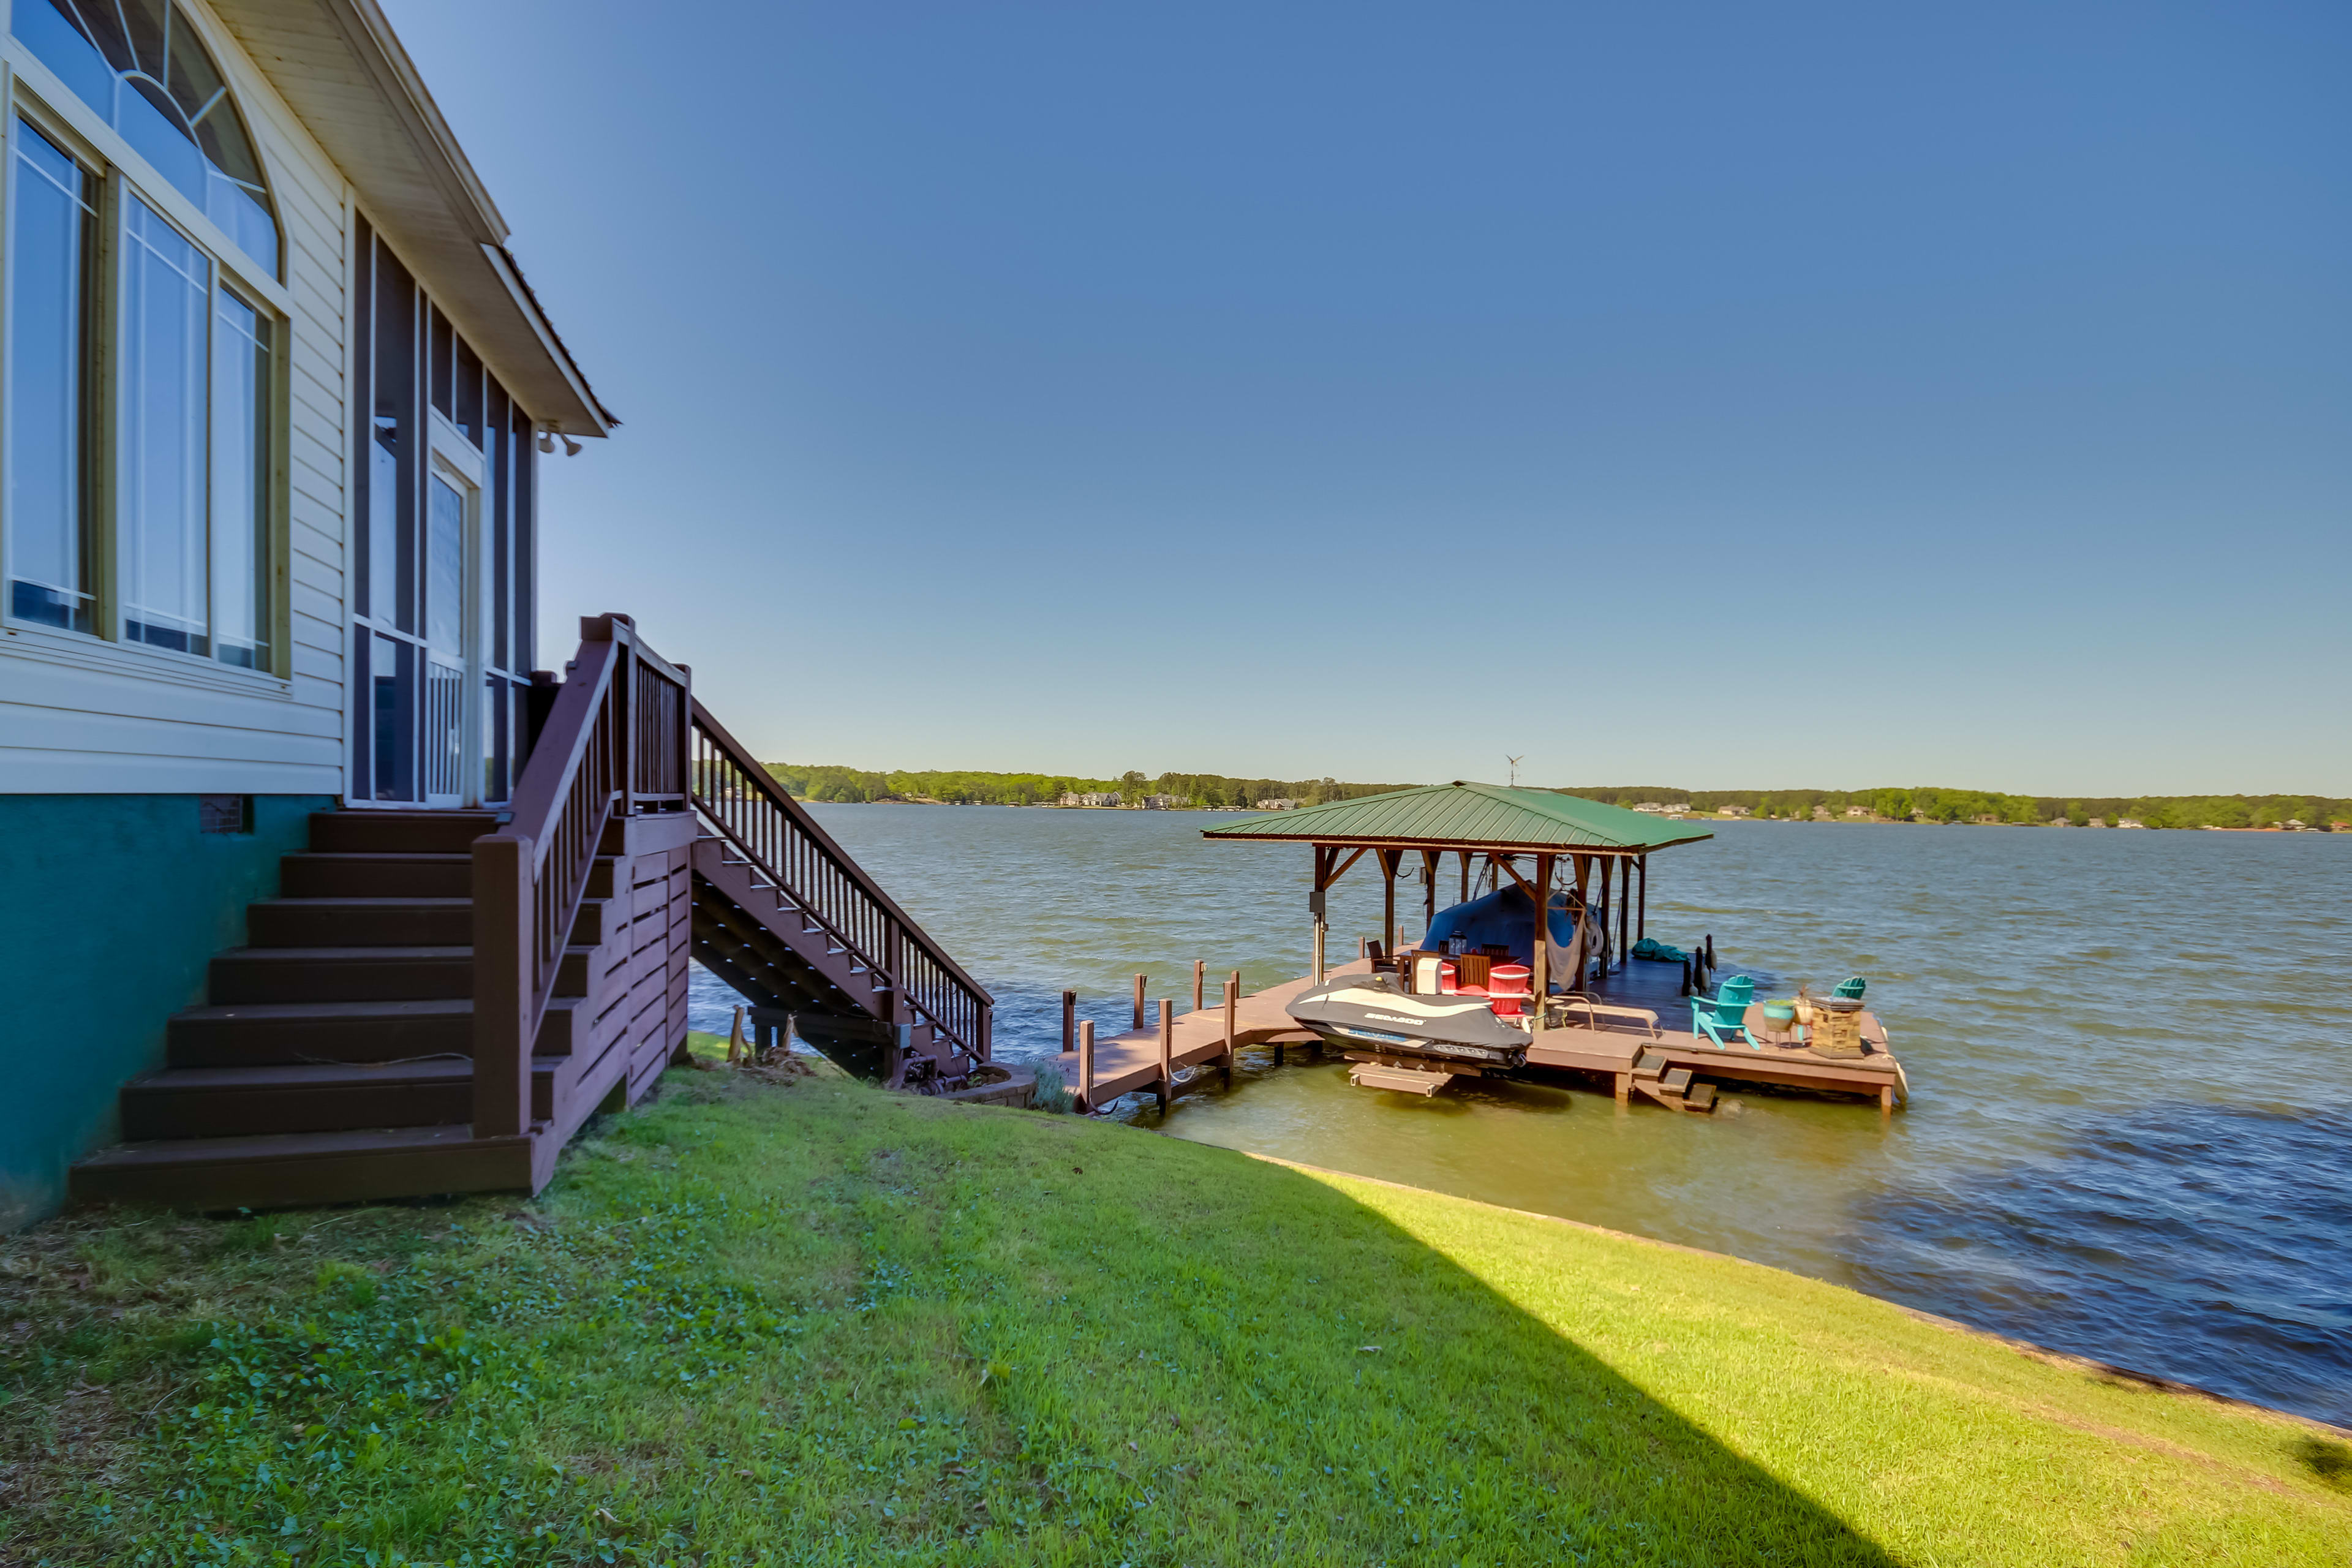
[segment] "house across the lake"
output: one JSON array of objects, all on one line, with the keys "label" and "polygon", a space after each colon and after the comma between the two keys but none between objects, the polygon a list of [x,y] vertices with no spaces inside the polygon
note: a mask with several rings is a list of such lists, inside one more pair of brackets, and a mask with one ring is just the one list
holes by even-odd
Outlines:
[{"label": "house across the lake", "polygon": [[[0,1098],[0,1230],[82,1194],[229,1206],[534,1185],[587,1113],[638,1094],[684,1042],[685,963],[698,957],[753,1001],[877,1052],[890,1073],[953,1075],[987,1052],[988,998],[791,803],[748,775],[727,736],[625,616],[586,618],[579,643],[539,647],[540,458],[616,426],[508,252],[508,227],[373,0],[12,0],[0,60],[7,132],[0,487],[0,839],[5,842],[8,1094]],[[782,915],[792,880],[759,858],[787,846],[831,889]]]}]

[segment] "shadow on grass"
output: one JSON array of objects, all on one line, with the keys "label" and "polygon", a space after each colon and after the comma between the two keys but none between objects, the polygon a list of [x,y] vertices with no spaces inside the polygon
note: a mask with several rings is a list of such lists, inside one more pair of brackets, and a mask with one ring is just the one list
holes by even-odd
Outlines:
[{"label": "shadow on grass", "polygon": [[[1115,1454],[1126,1420],[1169,1432],[1158,1497],[1188,1523],[1163,1542],[1189,1562],[1205,1546],[1217,1559],[1400,1561],[1885,1563],[1895,1560],[1829,1510],[1662,1405],[1607,1364],[1392,1221],[1313,1177],[1219,1150],[1124,1135],[1117,1186],[1141,1200],[1081,1199],[1076,1226],[1048,1221],[1022,1249],[1030,1276],[1003,1275],[995,1300],[1035,1292],[1056,1299],[1062,1331],[1028,1352],[1058,1354],[1049,1384],[1013,1376],[998,1395],[1002,1415],[1024,1429],[1059,1426],[1078,1450]],[[1089,1389],[1094,1407],[1122,1412],[1107,1433],[1073,1420],[1072,1384]],[[1062,1184],[1095,1190],[1081,1173]]]},{"label": "shadow on grass", "polygon": [[2352,1445],[2305,1435],[2291,1446],[2294,1458],[2314,1478],[2333,1489],[2352,1494]]},{"label": "shadow on grass", "polygon": [[[421,1227],[413,1210],[269,1216],[268,1233],[186,1221],[60,1234],[38,1273],[0,1277],[0,1301],[42,1322],[38,1375],[20,1374],[21,1491],[40,1503],[19,1527],[60,1562],[98,1540],[173,1554],[301,1548],[301,1562],[503,1559],[521,1541],[536,1563],[1891,1563],[1884,1551],[1801,1490],[1735,1453],[1549,1325],[1391,1219],[1312,1177],[1233,1153],[1077,1120],[933,1104],[823,1079],[764,1089],[727,1075],[675,1073],[655,1104],[617,1117],[566,1155],[556,1185],[526,1209],[506,1198],[460,1205]],[[1627,1327],[1622,1305],[1592,1323],[1594,1335]]]}]

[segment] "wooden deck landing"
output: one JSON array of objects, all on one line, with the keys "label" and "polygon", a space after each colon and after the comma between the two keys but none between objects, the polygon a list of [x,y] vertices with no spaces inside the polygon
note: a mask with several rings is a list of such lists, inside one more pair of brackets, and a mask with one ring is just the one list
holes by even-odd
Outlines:
[{"label": "wooden deck landing", "polygon": [[[1160,1068],[1156,997],[1149,1003],[1147,1027],[1096,1039],[1091,1094],[1081,1081],[1081,1065],[1076,1052],[1062,1053],[1053,1059],[1066,1083],[1087,1109],[1096,1109],[1124,1094],[1151,1089],[1159,1084]],[[1288,1002],[1313,984],[1311,975],[1243,996],[1236,1005],[1233,1049],[1271,1045],[1319,1044],[1318,1037],[1299,1026],[1286,1012]],[[1218,1000],[1197,1011],[1180,1012],[1172,1020],[1171,1066],[1180,1068],[1222,1058],[1227,1050],[1223,1004]],[[1369,964],[1361,960],[1329,970],[1331,975],[1369,973]]]},{"label": "wooden deck landing", "polygon": [[[1687,1030],[1688,1003],[1675,995],[1680,967],[1633,961],[1591,989],[1596,999],[1622,1006],[1648,1008],[1658,1015],[1658,1035],[1633,1023],[1538,1030],[1528,1052],[1528,1066],[1606,1076],[1620,1101],[1627,1100],[1633,1088],[1636,1059],[1646,1050],[1664,1058],[1666,1071],[1685,1070],[1696,1079],[1769,1084],[1870,1098],[1886,1111],[1907,1100],[1907,1082],[1874,1016],[1864,1014],[1866,1056],[1859,1060],[1824,1058],[1803,1047],[1718,1047]],[[1124,1094],[1155,1089],[1161,1084],[1156,999],[1146,1027],[1097,1039],[1091,1092],[1082,1083],[1077,1054],[1066,1052],[1053,1058],[1066,1083],[1087,1109],[1097,1109]],[[1286,1005],[1313,983],[1308,975],[1243,997],[1237,1005],[1232,1049],[1318,1041],[1286,1012]],[[1221,1059],[1228,1049],[1221,1002],[1172,1018],[1171,1067],[1179,1069]],[[1370,967],[1361,960],[1329,970],[1332,975],[1366,973]]]}]

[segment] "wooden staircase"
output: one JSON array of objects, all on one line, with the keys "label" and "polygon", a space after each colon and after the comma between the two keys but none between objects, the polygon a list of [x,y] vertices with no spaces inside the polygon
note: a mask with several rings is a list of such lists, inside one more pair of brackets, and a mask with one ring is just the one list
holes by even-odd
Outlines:
[{"label": "wooden staircase", "polygon": [[992,1000],[698,703],[692,711],[694,804],[705,829],[693,848],[693,953],[704,966],[758,1008],[790,1015],[797,1034],[850,1071],[896,1086],[924,1082],[950,1088],[990,1056]]},{"label": "wooden staircase", "polygon": [[282,858],[279,896],[247,906],[247,945],[217,954],[209,970],[206,1002],[169,1020],[165,1065],[120,1091],[122,1142],[79,1162],[68,1178],[75,1201],[149,1201],[205,1210],[541,1187],[564,1142],[597,1110],[635,1101],[685,1049],[687,963],[696,955],[755,1003],[791,1012],[809,1037],[862,1045],[890,1079],[957,1078],[988,1055],[992,1001],[692,699],[687,674],[644,647],[625,616],[592,616],[515,788],[511,812],[346,810],[314,814],[308,850]]},{"label": "wooden staircase", "polygon": [[569,973],[543,1022],[532,1062],[533,1123],[522,1135],[473,1136],[473,931],[471,842],[498,825],[488,813],[315,813],[308,851],[282,858],[279,897],[247,906],[247,945],[217,954],[209,967],[207,1005],[174,1016],[166,1028],[167,1066],[123,1087],[119,1100],[123,1142],[76,1165],[70,1185],[77,1200],[158,1200],[193,1207],[251,1206],[531,1186],[533,1142],[553,1131],[563,1110],[582,1110],[582,1008],[589,1000],[591,963],[604,944],[617,858],[606,857],[569,957]]},{"label": "wooden staircase", "polygon": [[1650,1099],[1680,1113],[1711,1114],[1715,1107],[1717,1092],[1713,1085],[1701,1082],[1694,1083],[1690,1068],[1668,1066],[1665,1057],[1645,1049],[1636,1059],[1632,1071],[1632,1088]]}]

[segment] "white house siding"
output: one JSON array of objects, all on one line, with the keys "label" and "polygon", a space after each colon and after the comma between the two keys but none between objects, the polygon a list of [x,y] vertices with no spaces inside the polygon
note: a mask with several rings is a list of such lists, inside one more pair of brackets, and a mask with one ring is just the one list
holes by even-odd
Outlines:
[{"label": "white house siding", "polygon": [[[352,445],[347,423],[350,197],[344,178],[202,0],[182,0],[229,83],[264,162],[281,224],[289,347],[282,361],[285,398],[287,679],[268,681],[172,655],[36,628],[10,627],[0,637],[0,793],[205,793],[339,795],[345,791],[347,456]],[[9,41],[10,73],[125,169],[137,169],[136,157],[63,89],[40,89],[47,72]],[[161,177],[139,175],[142,190],[173,195]]]}]

